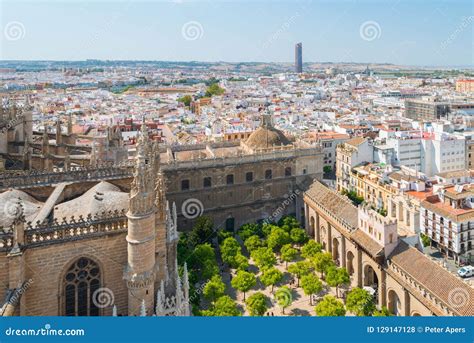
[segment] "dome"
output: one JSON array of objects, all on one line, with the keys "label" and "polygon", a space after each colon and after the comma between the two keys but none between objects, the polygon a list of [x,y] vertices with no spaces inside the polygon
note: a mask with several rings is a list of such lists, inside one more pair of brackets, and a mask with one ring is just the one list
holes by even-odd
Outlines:
[{"label": "dome", "polygon": [[110,211],[128,209],[129,194],[121,191],[118,187],[107,182],[104,181],[99,183],[80,196],[74,199],[55,206],[54,213],[54,217],[60,219],[64,217],[69,218],[74,215],[77,219],[81,214],[84,218],[89,214],[93,215],[104,211],[106,212]]},{"label": "dome", "polygon": [[268,113],[265,112],[261,114],[260,121],[260,127],[248,137],[244,144],[250,149],[255,150],[270,148],[274,146],[282,146],[292,144],[289,140],[281,131],[274,128],[273,124],[273,120],[272,116]]},{"label": "dome", "polygon": [[23,208],[23,214],[25,217],[26,221],[33,221],[36,216],[42,208],[43,203],[38,201],[31,196],[24,192],[19,190],[8,190],[0,194],[0,210],[2,214],[0,217],[0,227],[7,227],[11,226],[18,213],[18,202],[20,202]]},{"label": "dome", "polygon": [[255,150],[260,149],[270,148],[273,146],[279,146],[292,144],[291,143],[288,138],[280,131],[272,127],[260,127],[254,132],[253,132],[245,142],[247,146]]}]

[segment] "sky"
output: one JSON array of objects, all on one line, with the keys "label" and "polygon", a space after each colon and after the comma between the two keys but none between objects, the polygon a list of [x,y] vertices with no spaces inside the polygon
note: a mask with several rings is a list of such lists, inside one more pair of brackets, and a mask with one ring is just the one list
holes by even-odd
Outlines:
[{"label": "sky", "polygon": [[1,30],[0,60],[73,60],[96,59],[130,60],[264,62],[294,62],[294,44],[303,42],[303,62],[335,62],[388,63],[421,66],[474,66],[474,2],[467,0],[295,0],[266,1],[262,0],[193,1],[179,0],[170,1],[148,0],[136,1],[124,0],[83,1],[79,0],[0,0],[0,26]]}]

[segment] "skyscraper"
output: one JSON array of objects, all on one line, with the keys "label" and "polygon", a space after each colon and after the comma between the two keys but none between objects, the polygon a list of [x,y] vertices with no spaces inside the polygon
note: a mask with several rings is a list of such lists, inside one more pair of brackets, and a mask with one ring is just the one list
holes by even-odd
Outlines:
[{"label": "skyscraper", "polygon": [[300,42],[295,45],[295,72],[298,73],[302,73],[303,68],[302,55],[302,43]]}]

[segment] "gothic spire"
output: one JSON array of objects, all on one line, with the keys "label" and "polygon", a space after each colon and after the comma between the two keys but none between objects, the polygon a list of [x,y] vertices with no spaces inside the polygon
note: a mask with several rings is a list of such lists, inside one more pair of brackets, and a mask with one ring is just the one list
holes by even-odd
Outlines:
[{"label": "gothic spire", "polygon": [[155,179],[153,169],[149,159],[147,158],[148,138],[148,133],[145,125],[143,123],[140,135],[137,141],[136,148],[137,152],[135,169],[133,174],[134,178],[132,184],[130,195],[130,214],[144,214],[149,213],[153,210],[155,197],[154,186]]}]

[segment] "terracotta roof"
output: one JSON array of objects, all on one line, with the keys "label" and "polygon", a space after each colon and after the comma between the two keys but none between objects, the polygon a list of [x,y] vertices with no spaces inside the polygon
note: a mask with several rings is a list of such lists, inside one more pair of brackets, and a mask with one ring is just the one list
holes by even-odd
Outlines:
[{"label": "terracotta roof", "polygon": [[474,289],[433,261],[415,248],[402,241],[394,250],[390,256],[390,261],[403,270],[429,291],[441,300],[453,310],[464,316],[474,316]]},{"label": "terracotta roof", "polygon": [[362,144],[366,141],[367,141],[367,139],[363,137],[355,137],[345,142],[345,144],[348,144],[352,146],[357,147]]},{"label": "terracotta roof", "polygon": [[466,207],[454,209],[450,205],[439,200],[438,195],[431,195],[421,202],[420,206],[430,211],[438,214],[455,222],[462,222],[474,219],[474,209]]},{"label": "terracotta roof", "polygon": [[405,181],[410,181],[414,182],[420,180],[414,176],[406,174],[402,172],[394,172],[389,175],[389,178],[394,180],[396,181],[400,181],[404,180]]},{"label": "terracotta roof", "polygon": [[358,229],[353,232],[352,231],[351,237],[358,245],[370,255],[374,258],[383,255],[383,247],[375,241],[360,229]]},{"label": "terracotta roof", "polygon": [[467,197],[472,196],[474,193],[474,186],[470,184],[465,184],[463,185],[457,185],[460,186],[458,187],[463,186],[461,190],[462,191],[457,191],[455,187],[455,186],[448,187],[444,188],[446,192],[445,191],[445,195],[452,199],[463,199]]},{"label": "terracotta roof", "polygon": [[444,172],[436,174],[438,176],[442,178],[445,178],[470,176],[470,172],[471,171],[462,169],[463,170],[458,170],[454,171]]}]

